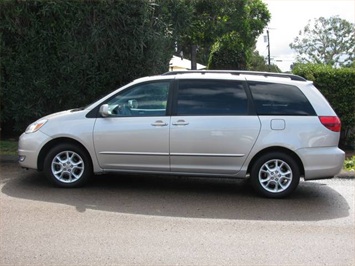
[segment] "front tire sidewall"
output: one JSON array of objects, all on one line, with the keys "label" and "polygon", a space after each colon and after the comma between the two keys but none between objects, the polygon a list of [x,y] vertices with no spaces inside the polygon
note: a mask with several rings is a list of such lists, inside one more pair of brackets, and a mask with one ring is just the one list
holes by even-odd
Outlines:
[{"label": "front tire sidewall", "polygon": [[[72,144],[60,144],[51,149],[45,159],[44,164],[44,172],[47,178],[55,185],[59,187],[73,188],[83,186],[88,180],[92,174],[92,166],[90,158],[86,151],[76,145]],[[73,154],[80,159],[80,165],[82,169],[80,177],[71,182],[64,182],[57,178],[58,174],[53,173],[52,164],[53,166],[53,160],[63,153]]]},{"label": "front tire sidewall", "polygon": [[[257,159],[252,168],[250,175],[250,180],[253,187],[259,194],[265,197],[272,198],[283,198],[289,196],[297,187],[299,183],[300,179],[300,171],[298,166],[295,160],[290,156],[286,154],[279,152],[276,152],[263,155],[258,159]],[[259,173],[264,164],[273,160],[278,160],[282,161],[286,163],[290,169],[292,173],[292,179],[289,185],[285,190],[274,192],[269,191],[264,188],[259,179]]]}]

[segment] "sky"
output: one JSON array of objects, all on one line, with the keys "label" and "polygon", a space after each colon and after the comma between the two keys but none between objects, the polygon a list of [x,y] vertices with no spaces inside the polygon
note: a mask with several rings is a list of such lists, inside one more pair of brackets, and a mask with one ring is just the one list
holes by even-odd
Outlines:
[{"label": "sky", "polygon": [[[294,61],[296,57],[296,54],[289,46],[298,35],[300,30],[302,30],[307,25],[309,20],[313,20],[320,17],[328,18],[332,16],[337,16],[350,22],[355,24],[355,0],[262,0],[268,7],[271,17],[270,23],[268,24],[270,43],[270,51],[271,63],[275,63],[283,71],[290,71],[290,66]],[[264,34],[266,37],[266,30],[258,39],[256,48],[262,56],[267,57],[268,53],[267,42],[264,42]]]}]

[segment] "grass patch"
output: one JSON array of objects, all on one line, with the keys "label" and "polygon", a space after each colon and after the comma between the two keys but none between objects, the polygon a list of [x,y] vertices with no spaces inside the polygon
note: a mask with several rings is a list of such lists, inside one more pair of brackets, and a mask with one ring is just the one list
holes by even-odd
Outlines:
[{"label": "grass patch", "polygon": [[0,140],[0,155],[17,155],[18,142],[14,140]]}]

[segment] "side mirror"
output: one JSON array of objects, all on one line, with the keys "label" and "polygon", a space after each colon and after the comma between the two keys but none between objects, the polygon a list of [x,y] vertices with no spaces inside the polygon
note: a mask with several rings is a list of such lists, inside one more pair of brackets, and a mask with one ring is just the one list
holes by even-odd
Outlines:
[{"label": "side mirror", "polygon": [[109,108],[108,104],[104,104],[100,106],[99,113],[100,113],[102,117],[107,117],[111,114],[109,112]]}]

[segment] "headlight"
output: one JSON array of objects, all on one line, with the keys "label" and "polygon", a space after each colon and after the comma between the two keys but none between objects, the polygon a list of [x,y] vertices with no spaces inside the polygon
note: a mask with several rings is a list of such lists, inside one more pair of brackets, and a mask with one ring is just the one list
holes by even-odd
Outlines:
[{"label": "headlight", "polygon": [[39,120],[29,125],[26,130],[25,133],[33,133],[39,130],[48,120],[44,119],[40,120]]}]

